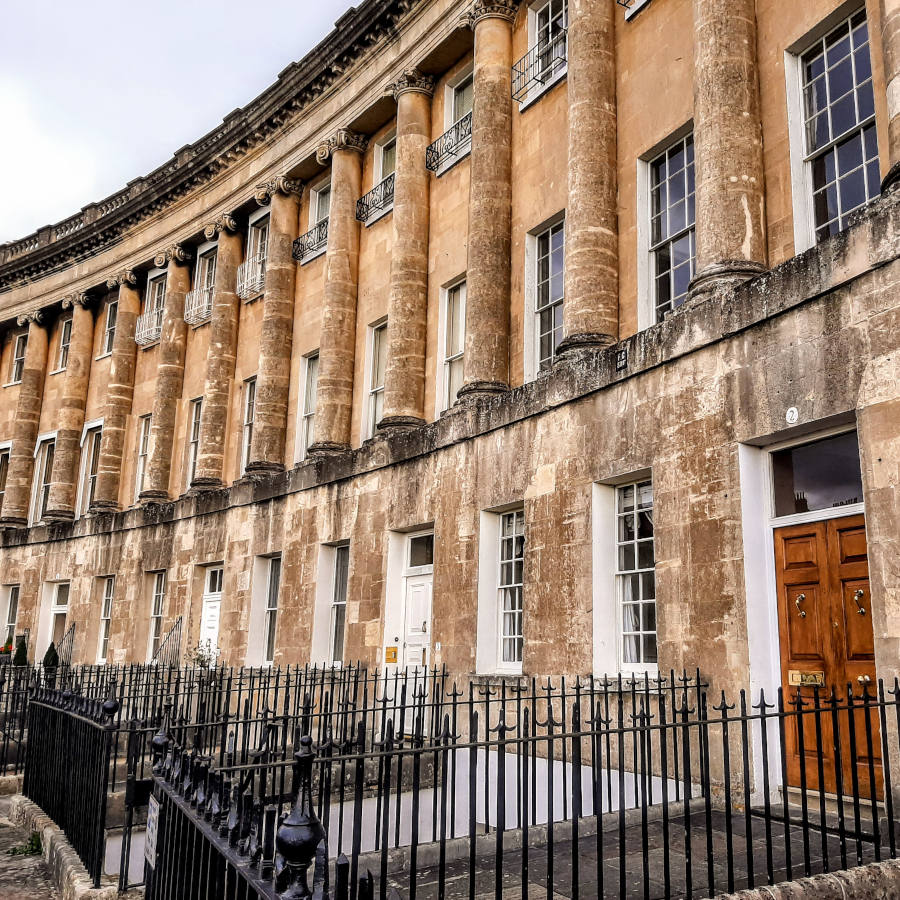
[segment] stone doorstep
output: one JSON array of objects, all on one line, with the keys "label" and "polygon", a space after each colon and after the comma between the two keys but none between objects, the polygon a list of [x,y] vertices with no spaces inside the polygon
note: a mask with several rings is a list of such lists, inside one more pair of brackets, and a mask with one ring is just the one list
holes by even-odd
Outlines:
[{"label": "stone doorstep", "polygon": [[[18,825],[22,825],[41,835],[43,857],[49,868],[52,880],[63,900],[115,900],[119,897],[117,878],[104,876],[105,885],[94,889],[92,881],[78,855],[69,843],[61,829],[35,804],[20,794],[11,797],[9,816],[11,821]],[[137,896],[134,892],[129,892],[133,898]]]},{"label": "stone doorstep", "polygon": [[718,894],[714,900],[802,900],[891,900],[900,899],[900,860],[889,860],[882,862],[876,862],[842,871],[799,878],[791,882],[740,891],[732,894]]},{"label": "stone doorstep", "polygon": [[[416,860],[417,869],[439,865],[441,846],[439,842],[429,842],[418,846]],[[388,874],[410,871],[410,847],[391,848],[388,852]],[[445,845],[445,862],[468,858],[470,853],[469,837],[447,838]],[[481,858],[493,858],[496,847],[496,831],[488,834],[479,834],[476,839],[476,857]],[[504,830],[503,849],[513,851],[521,849],[523,845],[523,829],[517,828]],[[534,825],[528,827],[528,847],[539,847],[547,844],[547,825]],[[380,869],[381,851],[370,851],[359,856],[359,871],[364,872],[367,867],[374,872]],[[569,841],[572,837],[572,820],[554,822],[553,831],[554,841]],[[579,838],[589,837],[597,833],[597,818],[592,815],[579,818]],[[601,826],[604,833],[617,830],[620,823],[618,812],[608,812],[601,816]],[[625,827],[641,824],[641,808],[632,808],[625,811]],[[655,804],[646,808],[647,822],[654,822],[662,819],[662,804]],[[690,801],[691,814],[705,812],[705,799],[695,798]],[[673,801],[670,805],[670,815],[678,815],[684,808],[684,801]]]}]

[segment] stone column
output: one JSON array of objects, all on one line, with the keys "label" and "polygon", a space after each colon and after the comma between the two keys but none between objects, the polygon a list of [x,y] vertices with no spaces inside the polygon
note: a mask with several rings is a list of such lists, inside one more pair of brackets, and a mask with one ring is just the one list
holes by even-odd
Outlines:
[{"label": "stone column", "polygon": [[570,0],[567,43],[568,139],[568,190],[565,229],[565,254],[563,315],[564,335],[557,352],[561,354],[580,347],[604,346],[618,340],[618,268],[616,87],[614,25],[615,0]]},{"label": "stone column", "polygon": [[317,160],[324,166],[330,157],[332,165],[330,208],[317,388],[316,441],[307,449],[310,454],[334,452],[349,448],[354,369],[357,303],[359,239],[359,225],[356,219],[356,203],[361,194],[362,158],[368,139],[347,129],[341,129],[317,149]]},{"label": "stone column", "polygon": [[691,297],[711,291],[718,285],[731,285],[756,275],[766,269],[766,247],[762,142],[759,97],[755,0],[693,0],[694,52],[694,130],[696,189],[696,273],[690,288]]},{"label": "stone column", "polygon": [[81,445],[93,345],[94,319],[89,307],[90,299],[84,292],[62,299],[63,310],[72,309],[72,322],[70,343],[57,420],[57,433],[47,511],[44,518],[48,520],[66,521],[74,518]]},{"label": "stone column", "polygon": [[154,264],[158,269],[167,266],[165,302],[160,340],[155,393],[152,414],[146,485],[139,495],[140,502],[158,502],[168,500],[172,456],[174,449],[178,401],[182,395],[187,333],[187,325],[184,319],[185,294],[190,290],[190,270],[187,264],[192,256],[182,245],[175,245],[155,257]]},{"label": "stone column", "polygon": [[224,484],[224,463],[231,382],[234,376],[239,316],[239,300],[236,293],[236,273],[242,258],[243,240],[235,220],[231,215],[224,214],[203,230],[207,240],[214,240],[218,234],[216,268],[210,329],[210,341],[207,359],[196,473],[190,488],[200,490],[221,488]]},{"label": "stone column", "polygon": [[475,0],[469,19],[475,38],[473,88],[474,99],[470,164],[470,181],[464,383],[459,392],[459,397],[491,395],[508,389],[509,371],[510,267],[511,243],[511,140],[512,106],[511,94],[512,26],[516,14],[517,0]]},{"label": "stone column", "polygon": [[396,167],[394,195],[393,240],[387,330],[388,349],[385,379],[384,414],[379,427],[386,428],[423,424],[425,396],[425,357],[428,271],[430,175],[425,166],[425,153],[430,140],[431,106],[434,80],[415,69],[408,69],[391,87],[397,102]]},{"label": "stone column", "polygon": [[97,479],[90,511],[105,512],[118,509],[122,465],[128,417],[131,413],[133,397],[136,353],[135,334],[136,321],[140,311],[140,295],[137,289],[137,278],[133,270],[125,270],[107,281],[107,286],[110,290],[118,286],[118,303],[116,323],[106,394],[107,398],[101,442]]},{"label": "stone column", "polygon": [[260,206],[270,205],[269,230],[258,366],[254,427],[246,471],[251,474],[263,474],[283,470],[289,393],[296,269],[292,254],[292,245],[299,233],[299,211],[302,183],[279,175],[271,181],[257,187],[255,197]]},{"label": "stone column", "polygon": [[900,0],[880,0],[881,36],[889,121],[888,126],[888,144],[889,170],[882,184],[883,192],[900,182]]},{"label": "stone column", "polygon": [[23,526],[27,524],[34,466],[34,452],[39,428],[48,353],[48,333],[43,321],[43,311],[36,310],[18,317],[18,326],[28,325],[28,335],[22,380],[20,384],[12,436],[12,444],[8,466],[6,489],[0,516],[0,526]]}]

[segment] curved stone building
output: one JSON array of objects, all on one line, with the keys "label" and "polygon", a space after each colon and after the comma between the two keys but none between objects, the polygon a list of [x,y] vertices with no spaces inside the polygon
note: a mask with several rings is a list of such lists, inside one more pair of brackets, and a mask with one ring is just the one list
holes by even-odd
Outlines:
[{"label": "curved stone building", "polygon": [[900,11],[896,0],[534,0],[363,0],[304,60],[288,65],[269,89],[157,169],[61,222],[0,248],[0,525],[0,621],[7,637],[26,635],[33,660],[69,632],[74,662],[148,661],[180,617],[185,649],[208,639],[231,664],[363,661],[372,666],[444,664],[455,674],[640,673],[697,666],[718,686],[839,683],[898,670],[900,631],[900,283],[897,170],[900,159]]}]

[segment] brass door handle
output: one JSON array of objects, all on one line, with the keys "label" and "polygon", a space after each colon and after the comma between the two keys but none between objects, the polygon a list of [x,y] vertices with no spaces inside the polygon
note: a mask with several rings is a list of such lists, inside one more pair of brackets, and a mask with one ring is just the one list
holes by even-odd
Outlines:
[{"label": "brass door handle", "polygon": [[857,607],[857,613],[860,615],[866,615],[866,609],[860,604],[860,600],[865,596],[865,592],[861,589],[856,589],[853,594],[853,599]]},{"label": "brass door handle", "polygon": [[860,675],[857,679],[858,682],[863,685],[868,684],[872,681],[869,675]]},{"label": "brass door handle", "polygon": [[804,618],[807,616],[806,611],[801,608],[801,602],[806,600],[805,593],[801,593],[797,595],[794,602],[797,608],[799,617]]}]

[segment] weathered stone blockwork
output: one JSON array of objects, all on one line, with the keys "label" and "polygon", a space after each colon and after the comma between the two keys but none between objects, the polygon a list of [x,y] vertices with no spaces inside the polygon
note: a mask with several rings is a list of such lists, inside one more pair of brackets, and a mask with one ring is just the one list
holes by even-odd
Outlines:
[{"label": "weathered stone blockwork", "polygon": [[[14,442],[2,519],[0,585],[21,585],[16,630],[46,641],[49,584],[69,580],[76,661],[96,660],[104,575],[117,575],[109,661],[145,660],[148,652],[151,572],[167,571],[163,629],[183,615],[189,645],[198,640],[206,566],[224,565],[219,642],[224,662],[258,660],[260,560],[282,554],[275,663],[322,661],[328,628],[329,547],[350,544],[345,658],[380,664],[395,638],[390,612],[401,600],[390,561],[393,536],[432,528],[435,536],[430,660],[463,674],[477,669],[483,515],[523,504],[526,526],[523,671],[530,675],[597,671],[597,642],[615,643],[614,585],[598,575],[597,555],[614,552],[597,535],[596,486],[652,475],[660,666],[695,668],[728,690],[759,680],[752,659],[761,601],[746,584],[751,556],[748,510],[759,501],[742,473],[741,455],[751,449],[843,424],[857,428],[862,466],[877,669],[884,676],[900,670],[900,299],[900,192],[886,193],[858,213],[849,229],[794,257],[783,53],[841,7],[830,0],[800,5],[743,2],[734,56],[722,61],[708,52],[730,39],[710,17],[721,5],[655,0],[630,21],[614,3],[573,3],[572,71],[519,104],[510,100],[511,64],[529,51],[529,10],[515,2],[367,0],[306,60],[289,68],[264,97],[139,185],[121,203],[67,235],[60,228],[33,248],[8,244],[0,258],[1,368],[9,372],[16,334],[30,330],[23,380],[0,390],[0,442]],[[714,278],[666,320],[639,330],[639,254],[636,170],[696,115],[703,118],[699,229],[717,229],[697,245]],[[532,377],[535,233],[571,212],[563,322],[568,353]],[[443,412],[440,397],[446,342],[445,293],[464,275],[468,278],[463,400]],[[473,72],[475,103],[471,148],[438,174],[425,171],[423,150],[453,123],[451,89]],[[55,432],[62,456],[49,493],[60,516],[27,526],[35,439]],[[102,419],[104,429],[91,514],[70,521],[82,423]],[[135,327],[152,261],[161,252],[170,277],[160,343],[135,347]],[[893,160],[879,3],[868,3],[882,175]],[[181,317],[186,290],[197,288],[194,253],[208,241],[219,249],[208,320],[188,325]],[[388,315],[385,424],[366,441],[372,404],[372,327]],[[237,268],[251,259],[259,202],[269,211],[268,269],[238,297]],[[357,200],[380,183],[397,128],[396,207],[358,218]],[[320,257],[290,259],[290,242],[317,225],[319,191],[331,184],[327,242]],[[67,375],[55,371],[63,299],[81,295]],[[313,438],[301,460],[308,355],[320,353]],[[754,142],[745,159],[726,159],[722,130],[738,120]],[[141,417],[153,415],[148,457],[141,460]],[[204,401],[196,443],[187,417],[197,398]],[[731,110],[720,109],[734,79],[744,79]],[[107,346],[110,303],[118,301],[115,337]],[[189,248],[194,261],[176,260],[175,247]],[[139,505],[138,466],[147,466]]]}]

